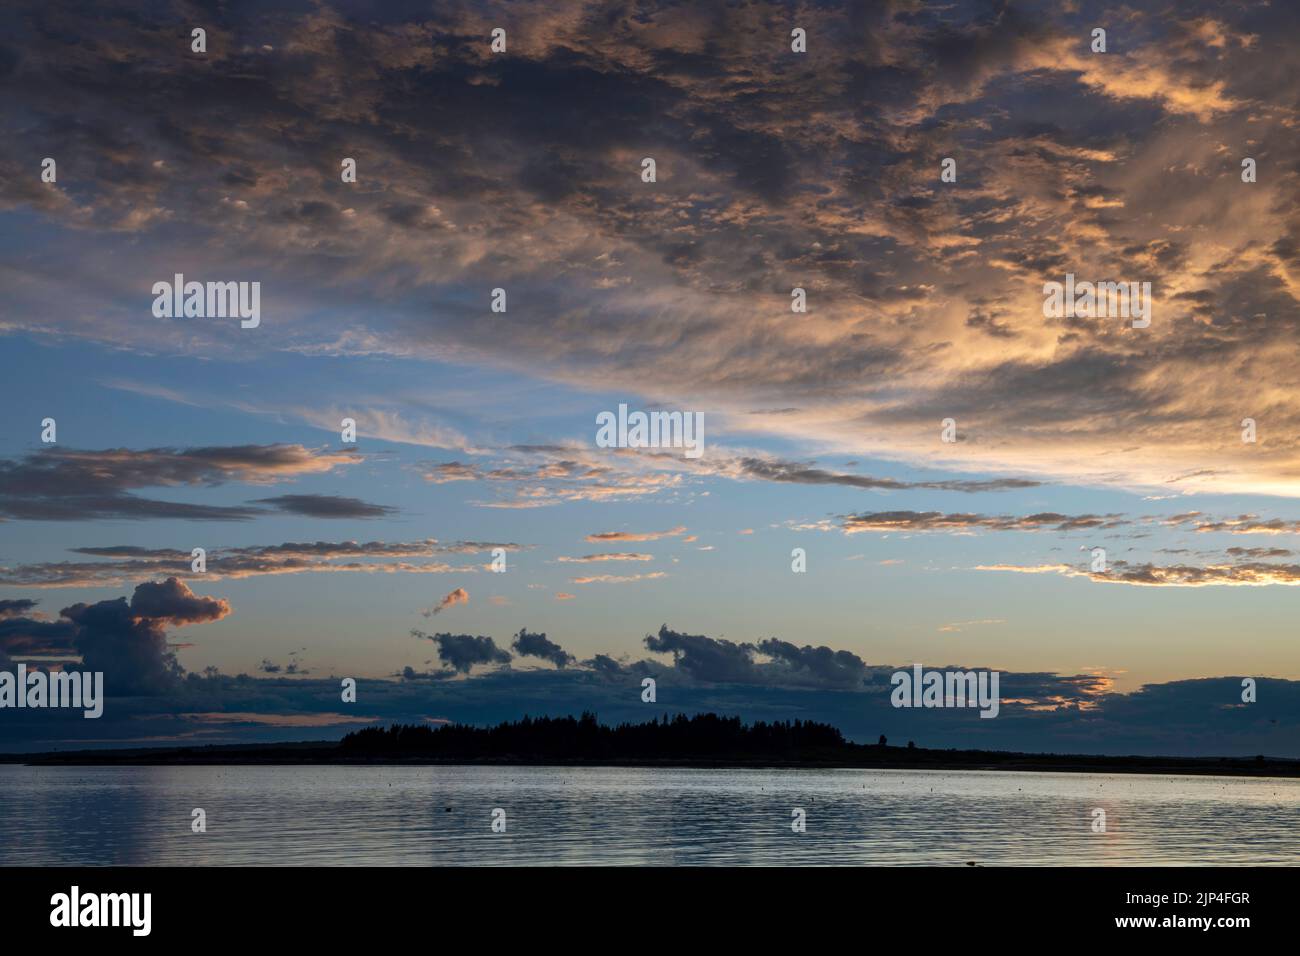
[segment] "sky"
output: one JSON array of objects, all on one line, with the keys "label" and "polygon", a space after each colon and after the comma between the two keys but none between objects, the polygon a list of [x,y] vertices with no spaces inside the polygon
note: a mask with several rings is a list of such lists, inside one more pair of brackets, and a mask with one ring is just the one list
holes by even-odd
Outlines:
[{"label": "sky", "polygon": [[[752,719],[826,719],[855,739],[1066,752],[1300,756],[1300,647],[1292,627],[1300,579],[1300,405],[1297,396],[1298,10],[1289,4],[777,3],[20,3],[0,40],[0,670],[21,664],[104,672],[106,713],[0,710],[0,750],[333,738],[375,721],[487,721],[594,711],[608,722],[711,710]],[[1001,672],[1001,713],[890,707],[890,673],[914,664]],[[703,416],[702,450],[600,446],[597,421],[622,406]],[[1116,315],[1047,315],[1043,285],[1080,280],[1151,283],[1149,327]],[[259,282],[260,318],[158,315],[154,286],[179,274],[188,282]]]}]

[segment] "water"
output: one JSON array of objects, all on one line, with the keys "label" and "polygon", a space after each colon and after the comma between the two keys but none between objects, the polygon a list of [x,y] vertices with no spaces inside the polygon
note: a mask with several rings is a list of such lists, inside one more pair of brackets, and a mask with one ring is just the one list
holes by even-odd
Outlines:
[{"label": "water", "polygon": [[[519,767],[190,767],[36,768],[0,765],[0,865],[229,865],[600,864],[712,865],[717,864],[1069,865],[1300,864],[1300,780],[1132,775],[876,770],[730,770]],[[791,810],[799,806],[807,811],[807,833],[791,832]],[[191,833],[191,809],[207,811],[207,833]],[[506,810],[507,832],[491,833],[492,809]],[[1094,807],[1107,811],[1107,833],[1092,833]]]}]

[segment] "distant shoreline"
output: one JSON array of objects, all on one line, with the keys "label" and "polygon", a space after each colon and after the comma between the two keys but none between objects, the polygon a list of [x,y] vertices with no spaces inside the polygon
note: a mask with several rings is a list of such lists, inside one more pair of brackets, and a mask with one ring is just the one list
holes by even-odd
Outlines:
[{"label": "distant shoreline", "polygon": [[1300,761],[1272,758],[1203,758],[1037,754],[984,751],[940,750],[872,745],[847,745],[864,752],[833,755],[811,754],[797,757],[751,756],[595,758],[513,754],[491,755],[358,754],[345,752],[338,744],[323,741],[288,744],[92,750],[0,755],[0,764],[17,764],[34,767],[71,766],[533,766],[705,769],[890,769],[1086,773],[1115,773],[1300,778]]},{"label": "distant shoreline", "polygon": [[1273,758],[1102,756],[920,748],[910,741],[906,746],[889,746],[883,734],[875,745],[853,743],[832,725],[802,720],[743,723],[740,718],[713,713],[656,717],[639,724],[602,725],[594,713],[585,712],[579,717],[529,717],[488,727],[461,724],[369,726],[350,733],[338,741],[88,750],[0,755],[0,763],[36,766],[236,766],[240,765],[435,766],[523,766],[736,769],[902,769],[1120,773],[1273,777],[1300,777],[1300,760]]}]

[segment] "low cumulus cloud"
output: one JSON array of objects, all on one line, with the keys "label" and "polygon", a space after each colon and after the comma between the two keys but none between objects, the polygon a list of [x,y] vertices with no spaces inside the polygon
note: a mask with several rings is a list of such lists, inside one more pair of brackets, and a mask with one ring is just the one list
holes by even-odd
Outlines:
[{"label": "low cumulus cloud", "polygon": [[498,647],[492,637],[445,633],[428,634],[413,629],[412,635],[432,642],[437,646],[439,659],[444,666],[459,674],[468,674],[475,665],[508,664],[513,656],[507,651]]},{"label": "low cumulus cloud", "polygon": [[549,661],[557,668],[563,668],[574,662],[574,656],[563,650],[560,645],[548,639],[546,633],[532,633],[522,628],[515,637],[511,647],[521,657],[535,657]]},{"label": "low cumulus cloud", "polygon": [[834,650],[825,646],[814,647],[810,645],[799,647],[789,642],[771,638],[757,642],[756,648],[759,652],[786,666],[795,677],[806,676],[829,687],[855,687],[861,684],[867,673],[866,663],[855,654],[844,650]]},{"label": "low cumulus cloud", "polygon": [[819,686],[829,688],[859,688],[868,674],[866,663],[853,653],[824,646],[798,645],[771,637],[756,643],[741,643],[674,631],[664,624],[657,634],[645,637],[645,645],[651,652],[672,654],[675,666],[697,680],[713,682],[729,682],[795,686]]},{"label": "low cumulus cloud", "polygon": [[79,658],[79,669],[104,672],[106,693],[112,696],[163,693],[174,686],[183,673],[168,643],[167,629],[218,621],[232,613],[227,600],[195,595],[183,581],[171,578],[160,582],[139,583],[130,601],[124,597],[92,603],[77,603],[61,610],[57,622],[10,616],[0,621],[0,652],[12,658],[32,656],[61,659],[68,666],[75,666]]},{"label": "low cumulus cloud", "polygon": [[674,631],[663,625],[657,634],[645,636],[644,643],[650,652],[673,655],[674,665],[696,679],[707,681],[751,683],[758,679],[753,660],[754,649],[752,645]]}]

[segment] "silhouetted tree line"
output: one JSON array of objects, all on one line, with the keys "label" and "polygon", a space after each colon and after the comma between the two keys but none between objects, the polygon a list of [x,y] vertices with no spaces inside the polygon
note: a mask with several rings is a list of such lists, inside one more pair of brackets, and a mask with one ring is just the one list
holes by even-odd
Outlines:
[{"label": "silhouetted tree line", "polygon": [[743,724],[739,717],[726,717],[710,714],[656,718],[641,724],[600,725],[595,714],[585,712],[578,718],[528,718],[487,728],[456,724],[433,727],[426,725],[397,725],[366,728],[349,734],[340,742],[340,750],[357,755],[390,755],[399,754],[478,758],[513,756],[593,759],[792,756],[813,751],[837,750],[849,746],[838,728],[830,725],[800,720]]}]

